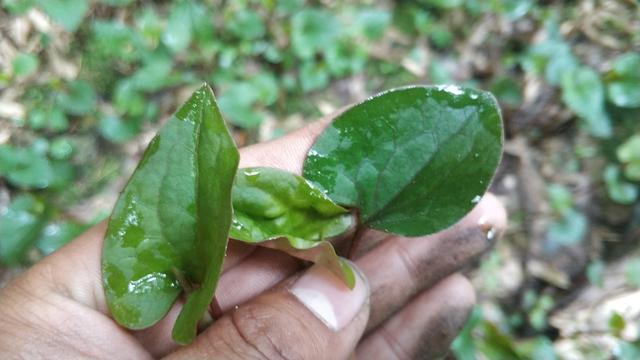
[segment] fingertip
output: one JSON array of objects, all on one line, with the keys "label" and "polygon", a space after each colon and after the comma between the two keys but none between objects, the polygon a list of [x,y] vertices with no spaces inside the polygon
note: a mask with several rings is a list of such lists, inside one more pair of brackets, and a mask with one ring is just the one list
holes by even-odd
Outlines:
[{"label": "fingertip", "polygon": [[456,273],[444,279],[433,288],[433,293],[437,293],[443,300],[454,301],[456,308],[469,310],[476,304],[476,293],[470,281],[464,276],[458,273]]},{"label": "fingertip", "polygon": [[501,233],[507,228],[507,213],[505,208],[501,201],[492,193],[486,193],[478,205],[475,211],[479,214],[478,222],[482,225],[485,223],[493,227],[497,232]]}]

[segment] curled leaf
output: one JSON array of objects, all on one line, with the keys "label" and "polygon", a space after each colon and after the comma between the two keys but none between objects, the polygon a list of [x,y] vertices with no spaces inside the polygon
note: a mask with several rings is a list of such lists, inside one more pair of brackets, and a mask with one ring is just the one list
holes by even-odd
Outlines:
[{"label": "curled leaf", "polygon": [[231,220],[231,189],[239,158],[238,152],[226,128],[210,88],[205,84],[177,111],[151,142],[118,200],[111,216],[104,244],[102,260],[103,281],[109,309],[117,322],[130,329],[141,329],[151,326],[165,315],[181,292],[186,292],[186,301],[174,325],[173,337],[176,342],[184,344],[191,342],[196,334],[196,326],[211,301],[220,272],[226,248]]},{"label": "curled leaf", "polygon": [[301,259],[323,264],[346,282],[349,286],[353,286],[353,274],[348,266],[343,266],[333,247],[326,239],[343,233],[351,226],[352,218],[347,210],[335,204],[321,191],[301,177],[278,169],[257,167],[242,169],[238,172],[233,190],[233,201],[234,211],[233,222],[230,232],[230,237],[248,243],[258,243],[262,246],[281,250]]}]

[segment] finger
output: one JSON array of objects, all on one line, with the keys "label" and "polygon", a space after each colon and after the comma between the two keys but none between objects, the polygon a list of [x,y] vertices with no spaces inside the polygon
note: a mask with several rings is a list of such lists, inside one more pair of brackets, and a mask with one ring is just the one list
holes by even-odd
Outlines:
[{"label": "finger", "polygon": [[432,288],[420,294],[398,313],[388,320],[360,343],[357,349],[357,359],[387,359],[391,360],[428,359],[434,359],[444,355],[459,331],[463,327],[475,301],[475,296],[472,286],[463,276],[456,274],[441,281]]},{"label": "finger", "polygon": [[330,117],[324,118],[314,122],[298,130],[292,132],[280,138],[267,142],[256,144],[242,149],[239,168],[256,166],[267,167],[273,167],[288,171],[297,174],[302,174],[302,169],[305,157],[309,149],[315,140],[330,122],[332,118],[338,115],[338,112]]},{"label": "finger", "polygon": [[[108,311],[102,283],[101,269],[100,265],[102,249],[102,242],[106,229],[106,222],[101,222],[64,247],[43,259],[28,271],[25,276],[35,275],[37,279],[39,273],[45,272],[51,281],[40,285],[44,288],[69,298],[77,302],[106,314]],[[251,254],[255,247],[240,242],[230,241],[222,269],[229,268]]]},{"label": "finger", "polygon": [[[495,222],[493,232],[500,233],[504,226],[504,211],[493,195],[487,195],[469,215],[458,225],[439,234],[421,239],[409,239],[392,236],[385,236],[383,242],[387,242],[372,256],[361,260],[368,274],[374,280],[372,289],[374,296],[372,304],[373,308],[369,328],[373,328],[390,316],[416,293],[428,287],[447,275],[456,271],[472,258],[486,249],[490,244],[486,239],[487,229]],[[226,311],[267,290],[299,269],[299,263],[285,254],[266,249],[259,249],[236,267],[230,269],[221,276],[216,296],[222,310]],[[138,337],[150,352],[157,356],[163,355],[177,348],[170,336],[170,330],[178,311],[173,311],[155,327],[139,332]],[[413,276],[422,278],[422,284],[416,285],[416,281],[407,276],[407,269],[397,266],[399,246],[413,246],[412,242],[431,245],[420,250],[427,257],[426,262],[430,268],[416,269]],[[456,251],[464,254],[451,261],[443,261],[448,258],[437,254]],[[389,276],[387,262],[396,271]],[[378,239],[366,238],[367,243]]]},{"label": "finger", "polygon": [[487,194],[481,201],[461,222],[446,230],[436,234],[420,238],[390,237],[362,256],[355,261],[368,278],[372,289],[371,302],[371,314],[368,329],[374,328],[396,312],[413,297],[449,275],[459,271],[467,264],[489,248],[493,240],[503,232],[506,226],[506,211],[494,195]]},{"label": "finger", "polygon": [[[52,271],[52,282],[42,285],[53,292],[67,296],[71,299],[104,313],[108,313],[102,285],[100,265],[101,261],[102,243],[106,229],[106,222],[102,222],[89,230],[30,269],[31,274],[46,271]],[[240,167],[257,166],[264,166],[275,167],[297,173],[301,173],[303,161],[307,151],[317,136],[332,119],[327,117],[273,141],[254,145],[240,149]],[[253,248],[236,242],[230,242],[227,258],[230,265],[236,260],[245,257]],[[238,256],[234,255],[237,246]]]},{"label": "finger", "polygon": [[368,299],[369,291],[365,280],[361,275],[357,275],[356,286],[351,291],[328,270],[318,266],[313,266],[300,277],[283,286],[260,296],[230,312],[197,337],[192,345],[180,349],[167,358],[172,359],[343,359],[347,359],[353,352],[364,330],[368,315]]},{"label": "finger", "polygon": [[[271,288],[294,274],[301,269],[301,263],[296,259],[282,252],[264,248],[257,248],[251,255],[235,266],[222,273],[216,289],[215,298],[222,312],[226,312]],[[152,327],[134,332],[135,336],[152,355],[156,357],[164,356],[180,346],[172,340],[171,331],[176,319],[183,305],[182,301],[176,303],[165,317]]]},{"label": "finger", "polygon": [[[495,197],[489,194],[457,225],[440,233],[422,238],[404,238],[396,236],[386,236],[371,253],[356,260],[372,283],[372,309],[369,330],[379,324],[399,309],[416,294],[429,287],[448,275],[456,272],[469,261],[487,249],[491,243],[486,239],[490,226],[497,237],[505,225],[505,214],[501,205]],[[226,311],[264,292],[300,269],[300,262],[281,252],[260,248],[238,265],[228,270],[221,276],[216,293],[216,298],[222,311]],[[170,338],[170,330],[178,311],[171,313],[158,324],[151,328],[139,332],[139,337],[153,355],[163,355],[177,347]],[[411,254],[416,259],[404,261],[405,252]],[[378,239],[365,238],[365,243],[378,241]],[[421,267],[408,270],[408,265]]]}]

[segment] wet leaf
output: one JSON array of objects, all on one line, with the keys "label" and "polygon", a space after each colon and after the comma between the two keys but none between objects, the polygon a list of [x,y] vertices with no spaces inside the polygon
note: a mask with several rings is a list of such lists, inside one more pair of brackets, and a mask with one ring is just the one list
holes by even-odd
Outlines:
[{"label": "wet leaf", "polygon": [[408,236],[417,236],[432,233],[450,226],[471,210],[486,190],[501,158],[502,144],[502,121],[495,98],[489,93],[468,88],[450,85],[434,87],[414,87],[397,89],[383,93],[351,108],[339,116],[318,138],[310,150],[304,164],[304,176],[326,190],[328,196],[340,205],[358,208],[361,222],[372,228]]},{"label": "wet leaf", "polygon": [[231,188],[239,157],[238,152],[226,128],[218,109],[211,89],[206,85],[201,88],[176,112],[150,144],[120,197],[111,216],[105,240],[102,265],[104,285],[110,310],[117,322],[131,329],[146,328],[162,318],[182,291],[186,292],[186,301],[176,321],[173,331],[173,340],[183,344],[191,342],[195,336],[197,324],[212,299],[226,249],[228,232],[231,221]]},{"label": "wet leaf", "polygon": [[348,266],[343,266],[330,243],[324,240],[343,233],[351,226],[352,218],[347,210],[335,204],[321,191],[299,176],[281,170],[270,168],[245,168],[238,172],[233,190],[233,203],[234,209],[233,224],[230,231],[230,237],[242,241],[285,251],[298,258],[323,264],[344,280],[349,286],[353,285],[353,274]]},{"label": "wet leaf", "polygon": [[10,203],[6,209],[0,209],[0,263],[8,265],[16,265],[23,261],[26,252],[38,238],[45,224],[47,216],[47,210],[44,203],[41,200],[30,194],[25,194],[17,197]]}]

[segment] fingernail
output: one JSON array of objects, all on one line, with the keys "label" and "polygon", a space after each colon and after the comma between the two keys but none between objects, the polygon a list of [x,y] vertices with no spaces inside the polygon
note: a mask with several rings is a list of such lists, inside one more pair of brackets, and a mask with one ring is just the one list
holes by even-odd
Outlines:
[{"label": "fingernail", "polygon": [[353,289],[349,289],[344,283],[324,267],[315,264],[289,288],[290,292],[307,308],[329,328],[335,331],[342,329],[352,321],[365,303],[369,295],[368,285],[362,274],[350,263],[356,275],[356,284]]}]

